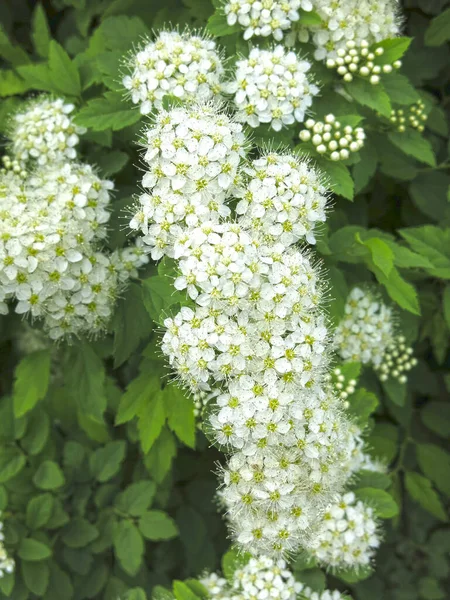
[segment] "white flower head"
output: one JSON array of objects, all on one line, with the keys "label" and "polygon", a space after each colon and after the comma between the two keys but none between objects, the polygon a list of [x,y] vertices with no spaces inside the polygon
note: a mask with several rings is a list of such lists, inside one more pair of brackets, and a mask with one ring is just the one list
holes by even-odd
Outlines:
[{"label": "white flower head", "polygon": [[24,111],[20,111],[13,115],[7,136],[11,139],[11,154],[21,163],[32,161],[39,165],[44,165],[76,159],[76,147],[79,142],[79,135],[85,133],[86,129],[78,126],[74,123],[71,114],[75,108],[73,104],[66,104],[63,99],[55,99],[45,96],[41,96],[29,103]]},{"label": "white flower head", "polygon": [[163,98],[169,94],[185,102],[190,101],[206,101],[220,94],[225,71],[221,52],[217,48],[215,41],[203,33],[195,33],[187,30],[183,32],[173,31],[161,31],[154,40],[148,40],[137,52],[133,54],[129,63],[129,74],[123,77],[122,84],[129,92],[132,102],[139,105],[141,114],[148,114],[154,109],[160,110],[163,106]]},{"label": "white flower head", "polygon": [[237,61],[234,80],[225,89],[235,94],[234,101],[237,110],[236,117],[239,121],[246,123],[252,127],[257,127],[261,124],[267,124],[277,132],[283,127],[304,121],[306,112],[310,109],[314,98],[319,92],[318,86],[313,82],[308,74],[311,65],[308,61],[300,59],[293,51],[286,50],[283,46],[279,45],[270,50],[266,50],[255,47],[250,52],[249,57]]}]

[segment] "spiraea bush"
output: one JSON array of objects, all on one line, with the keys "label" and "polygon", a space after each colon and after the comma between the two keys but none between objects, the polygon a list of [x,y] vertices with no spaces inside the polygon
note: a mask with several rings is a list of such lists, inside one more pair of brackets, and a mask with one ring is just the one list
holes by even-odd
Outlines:
[{"label": "spiraea bush", "polygon": [[0,8],[0,598],[16,600],[376,600],[446,600],[450,574],[450,454],[446,445],[450,432],[450,232],[448,118],[448,75],[450,12],[447,0],[169,0],[163,4],[155,0],[6,0]]}]

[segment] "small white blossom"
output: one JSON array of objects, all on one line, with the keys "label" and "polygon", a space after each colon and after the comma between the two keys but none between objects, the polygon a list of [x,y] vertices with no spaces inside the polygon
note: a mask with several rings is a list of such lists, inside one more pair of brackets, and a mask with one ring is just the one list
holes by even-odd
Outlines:
[{"label": "small white blossom", "polygon": [[149,114],[154,108],[161,110],[164,96],[171,95],[184,101],[206,101],[220,94],[222,81],[225,73],[222,57],[216,46],[215,41],[205,35],[195,35],[187,31],[180,33],[176,31],[161,31],[154,41],[148,41],[132,57],[129,64],[130,74],[123,78],[123,85],[129,92],[132,102],[140,105],[141,114]]},{"label": "small white blossom", "polygon": [[[0,521],[0,580],[5,574],[10,574],[14,572],[15,566],[15,560],[9,557],[3,543],[4,539],[3,528],[3,522]],[[1,510],[0,515],[1,517]]]},{"label": "small white blossom", "polygon": [[33,160],[39,165],[52,164],[56,161],[64,161],[76,159],[76,147],[79,141],[79,135],[85,133],[86,129],[75,125],[71,116],[74,109],[74,104],[65,104],[63,99],[54,99],[43,96],[32,101],[24,111],[16,113],[12,118],[7,136],[11,139],[11,152],[16,159],[22,163]]},{"label": "small white blossom", "polygon": [[302,60],[292,51],[287,51],[283,46],[279,45],[270,50],[265,50],[255,47],[250,52],[249,57],[237,61],[234,81],[230,82],[226,87],[227,91],[235,94],[234,101],[237,110],[236,119],[257,128],[260,124],[269,124],[275,131],[279,131],[283,126],[291,125],[296,122],[302,122],[313,101],[313,97],[318,94],[320,88],[311,81],[308,75],[311,65],[308,61]]}]

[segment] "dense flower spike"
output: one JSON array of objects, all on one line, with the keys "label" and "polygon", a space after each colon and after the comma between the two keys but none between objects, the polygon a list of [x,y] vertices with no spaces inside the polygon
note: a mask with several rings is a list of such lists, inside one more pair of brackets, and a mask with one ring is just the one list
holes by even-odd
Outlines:
[{"label": "dense flower spike", "polygon": [[285,30],[290,29],[293,23],[299,20],[300,17],[299,10],[312,11],[312,4],[311,0],[267,0],[263,1],[257,0],[226,0],[224,7],[224,12],[226,16],[228,24],[232,26],[238,23],[245,28],[244,39],[247,40],[254,36],[258,36],[267,37],[272,35],[276,41],[282,40]]},{"label": "dense flower spike", "polygon": [[360,127],[353,128],[349,125],[343,126],[332,113],[325,117],[324,122],[312,119],[308,119],[305,124],[307,128],[300,131],[299,136],[301,141],[306,142],[311,142],[319,154],[326,156],[334,161],[345,160],[350,157],[350,153],[357,152],[363,147],[365,138],[365,131]]},{"label": "dense flower spike", "polygon": [[[15,568],[15,561],[8,556],[3,544],[4,539],[3,528],[3,522],[0,521],[0,580],[6,574],[12,574]],[[1,517],[1,510],[0,515]]]},{"label": "dense flower spike", "polygon": [[275,600],[295,600],[299,598],[305,598],[311,600],[343,600],[344,596],[337,591],[325,590],[319,593],[315,592],[296,579],[283,559],[276,560],[263,555],[258,558],[252,558],[243,566],[235,569],[231,583],[216,574],[207,574],[200,580],[208,592],[209,596],[215,600],[265,600],[269,598]]},{"label": "dense flower spike", "polygon": [[378,299],[369,291],[356,287],[351,291],[345,307],[345,315],[334,332],[334,346],[342,359],[372,365],[380,374],[380,378],[383,382],[391,376],[398,379],[400,383],[406,383],[406,373],[418,363],[412,356],[413,352],[412,348],[406,345],[404,336],[397,334],[393,313],[391,309]]},{"label": "dense flower spike", "polygon": [[98,250],[98,245],[106,236],[106,223],[109,218],[108,206],[113,182],[101,180],[90,166],[69,162],[63,166],[59,165],[41,167],[25,179],[10,172],[0,179],[1,218],[0,232],[0,309],[4,314],[9,310],[6,301],[16,299],[15,312],[43,319],[44,330],[54,339],[73,334],[95,333],[102,329],[111,315],[116,298],[128,277],[136,274],[135,269],[148,260],[140,247],[114,251],[108,255]]},{"label": "dense flower spike", "polygon": [[52,164],[56,161],[64,161],[76,159],[76,147],[79,141],[79,135],[85,133],[86,129],[75,125],[70,114],[74,109],[74,104],[65,104],[64,100],[40,97],[31,102],[24,111],[16,113],[12,118],[9,129],[8,136],[11,140],[11,152],[16,160],[23,164],[30,160],[34,160],[39,165]]},{"label": "dense flower spike", "polygon": [[293,51],[287,51],[283,46],[279,45],[271,50],[263,50],[257,47],[253,48],[250,52],[249,57],[237,61],[236,68],[235,80],[226,86],[227,91],[235,93],[234,100],[237,110],[236,119],[257,128],[260,124],[268,124],[277,132],[284,126],[303,121],[307,110],[311,107],[314,96],[318,94],[319,90],[318,86],[311,82],[307,74],[311,66],[310,62],[300,59]]},{"label": "dense flower spike", "polygon": [[407,127],[416,129],[420,132],[423,132],[425,128],[425,123],[428,117],[425,107],[425,103],[422,101],[418,101],[418,102],[406,108],[392,109],[389,120],[395,127],[401,133],[405,132]]},{"label": "dense flower spike", "polygon": [[380,80],[380,75],[393,72],[392,71],[401,67],[401,61],[395,61],[391,64],[387,63],[382,64],[382,57],[385,49],[381,46],[375,47],[372,52],[369,48],[369,43],[365,40],[360,41],[358,45],[354,40],[350,40],[345,43],[346,48],[339,48],[337,51],[337,57],[327,59],[326,64],[329,69],[336,69],[337,73],[343,77],[344,81],[351,82],[356,74],[367,79],[374,85],[378,84]]},{"label": "dense flower spike", "polygon": [[380,539],[377,530],[378,525],[372,509],[356,498],[354,493],[350,492],[339,497],[337,501],[330,506],[323,517],[321,528],[311,536],[308,549],[319,562],[331,567],[342,568],[356,568],[370,565],[376,549],[380,544]]},{"label": "dense flower spike", "polygon": [[242,168],[242,181],[235,193],[240,200],[235,210],[240,217],[240,223],[255,234],[260,234],[262,243],[273,243],[277,240],[284,244],[289,245],[303,239],[311,244],[315,243],[314,230],[317,224],[325,221],[326,213],[327,191],[323,177],[305,161],[296,156],[271,152]]},{"label": "dense flower spike", "polygon": [[151,249],[153,259],[158,259],[165,255],[174,256],[176,240],[183,244],[182,237],[189,228],[193,228],[206,221],[217,223],[230,212],[225,203],[226,196],[235,180],[239,164],[245,153],[245,138],[240,124],[236,123],[214,105],[208,104],[159,112],[154,125],[146,131],[147,144],[144,159],[149,167],[141,184],[149,191],[139,196],[137,209],[129,226],[144,233],[144,241]]},{"label": "dense flower spike", "polygon": [[[326,192],[320,177],[308,163],[284,154],[270,153],[241,170],[239,165],[245,141],[241,129],[212,107],[187,109],[177,109],[162,113],[147,134],[148,144],[145,158],[149,168],[142,181],[152,199],[163,186],[167,193],[177,192],[182,207],[177,222],[164,205],[164,225],[156,224],[154,210],[136,215],[131,224],[144,230],[144,241],[152,247],[155,258],[167,254],[178,260],[179,274],[173,285],[178,290],[185,290],[195,306],[182,308],[177,314],[166,319],[162,348],[181,383],[200,397],[210,393],[204,431],[233,457],[222,473],[221,501],[235,539],[244,547],[256,552],[277,555],[298,549],[308,530],[344,483],[345,470],[340,468],[350,460],[349,424],[342,412],[342,405],[323,378],[328,368],[327,329],[320,307],[322,288],[320,274],[307,255],[292,245],[301,238],[311,239],[315,221],[323,221]],[[239,197],[237,222],[225,221],[224,203],[233,193]],[[195,196],[203,213],[185,209]],[[253,222],[259,214],[264,225]],[[204,185],[197,187],[198,178],[203,178]],[[215,201],[213,213],[210,203],[211,195]],[[254,193],[254,203],[246,190]]]},{"label": "dense flower spike", "polygon": [[129,65],[130,74],[124,77],[122,83],[129,92],[133,103],[139,105],[141,114],[149,114],[155,107],[158,111],[162,108],[164,96],[171,95],[185,102],[191,100],[206,101],[220,94],[225,71],[221,54],[218,50],[215,41],[204,35],[198,35],[188,31],[180,33],[176,31],[161,31],[154,41],[147,41],[132,58]]},{"label": "dense flower spike", "polygon": [[347,41],[354,41],[357,47],[361,46],[361,42],[366,42],[370,46],[385,39],[397,36],[401,27],[401,21],[399,15],[399,4],[397,0],[378,0],[374,2],[370,0],[313,0],[313,7],[323,21],[319,24],[310,26],[306,29],[300,29],[300,40],[307,41],[310,33],[313,42],[316,47],[315,56],[316,60],[331,59],[337,59],[339,49],[347,50]]}]

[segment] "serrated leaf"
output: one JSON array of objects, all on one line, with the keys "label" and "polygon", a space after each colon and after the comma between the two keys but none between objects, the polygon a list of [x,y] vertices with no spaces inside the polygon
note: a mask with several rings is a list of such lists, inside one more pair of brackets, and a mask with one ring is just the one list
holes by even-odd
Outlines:
[{"label": "serrated leaf", "polygon": [[21,417],[33,408],[37,402],[43,399],[47,392],[49,382],[50,374],[51,355],[49,350],[36,351],[24,357],[19,363],[15,371],[15,379],[13,392],[14,412],[16,418]]},{"label": "serrated leaf", "polygon": [[222,37],[230,35],[242,31],[241,25],[237,24],[232,26],[228,25],[226,17],[224,13],[220,11],[217,11],[209,17],[207,23],[206,28],[209,33],[215,37]]},{"label": "serrated leaf", "polygon": [[142,281],[143,298],[145,306],[151,318],[156,322],[160,322],[167,317],[167,312],[169,308],[175,304],[185,302],[186,298],[185,294],[174,289],[173,282],[167,277],[159,275],[155,275]]},{"label": "serrated leaf", "polygon": [[420,227],[414,227],[399,230],[400,235],[405,239],[414,251],[429,259],[434,268],[427,270],[432,276],[445,279],[450,279],[450,228],[444,229],[430,225],[424,225]]},{"label": "serrated leaf", "polygon": [[138,110],[128,105],[122,95],[109,90],[103,97],[90,100],[78,113],[75,119],[78,124],[96,131],[102,131],[108,129],[115,131],[123,129],[139,121],[141,115]]},{"label": "serrated leaf", "polygon": [[353,178],[354,178],[355,193],[360,192],[369,182],[373,176],[375,174],[378,162],[378,156],[374,145],[370,143],[370,138],[368,138],[359,153],[361,160],[352,167]]},{"label": "serrated leaf", "polygon": [[163,511],[155,510],[144,512],[139,521],[139,530],[145,538],[154,541],[172,539],[178,535],[178,529],[173,519]]},{"label": "serrated leaf", "polygon": [[83,548],[99,537],[99,530],[86,519],[81,517],[74,517],[66,527],[62,530],[62,534],[61,536],[64,544],[70,548]]},{"label": "serrated leaf", "polygon": [[170,428],[182,442],[191,448],[195,448],[195,436],[196,426],[194,414],[194,406],[192,400],[181,389],[174,385],[169,385],[164,388],[164,401],[166,409],[167,421]]},{"label": "serrated leaf", "polygon": [[374,85],[371,84],[368,79],[360,78],[354,78],[352,82],[346,85],[346,90],[355,101],[361,105],[366,106],[388,118],[390,117],[392,108],[389,97],[381,83]]},{"label": "serrated leaf", "polygon": [[403,278],[395,267],[391,271],[388,278],[378,269],[372,269],[380,283],[385,286],[387,292],[392,300],[398,304],[402,308],[414,314],[419,315],[421,314],[419,300],[418,302],[417,292],[413,285],[408,282]]},{"label": "serrated leaf", "polygon": [[355,490],[355,495],[367,505],[373,508],[375,512],[380,518],[387,519],[392,518],[398,514],[399,509],[396,503],[390,494],[383,490],[375,488],[368,487],[366,488],[360,488]]},{"label": "serrated leaf", "polygon": [[47,58],[49,53],[49,48],[51,37],[50,29],[48,23],[45,11],[41,3],[37,3],[34,10],[32,20],[32,36],[34,48],[38,55],[43,58]]},{"label": "serrated leaf", "polygon": [[352,483],[353,489],[359,489],[368,487],[371,488],[375,488],[385,490],[391,485],[391,478],[387,474],[380,472],[369,470],[364,469],[357,472],[354,479],[354,482]]},{"label": "serrated leaf", "polygon": [[169,471],[177,452],[177,448],[174,436],[168,429],[167,427],[163,427],[159,435],[155,441],[149,452],[144,458],[145,465],[150,475],[154,478],[157,483],[161,483]]},{"label": "serrated leaf", "polygon": [[419,503],[424,509],[433,515],[438,519],[445,522],[449,519],[443,507],[438,495],[433,488],[430,481],[425,477],[415,472],[409,471],[405,473],[405,482],[406,488],[412,499]]},{"label": "serrated leaf", "polygon": [[394,255],[389,245],[380,238],[372,237],[363,241],[357,233],[356,240],[369,249],[373,263],[382,272],[384,276],[388,278],[394,266]]},{"label": "serrated leaf", "polygon": [[114,533],[114,552],[124,571],[130,575],[136,575],[141,565],[144,552],[144,542],[138,529],[130,520],[121,520],[116,525]]},{"label": "serrated leaf", "polygon": [[48,493],[44,493],[36,496],[30,499],[27,505],[26,516],[26,524],[31,529],[38,529],[45,526],[51,517],[53,510],[53,496]]},{"label": "serrated leaf", "polygon": [[450,497],[450,454],[440,447],[434,444],[416,444],[416,454],[419,465],[425,476],[429,478],[440,491]]},{"label": "serrated leaf", "polygon": [[340,162],[335,162],[320,158],[316,158],[315,161],[320,170],[329,178],[329,185],[333,192],[349,200],[353,200],[354,194],[354,184],[348,168]]},{"label": "serrated leaf", "polygon": [[402,105],[410,105],[417,102],[421,98],[419,94],[410,82],[407,77],[397,72],[394,72],[390,74],[383,74],[382,80],[383,82],[383,86],[392,103]]},{"label": "serrated leaf", "polygon": [[11,479],[15,476],[22,470],[26,463],[25,455],[15,446],[0,446],[0,483],[3,483]]},{"label": "serrated leaf", "polygon": [[15,66],[21,65],[25,64],[30,63],[30,59],[27,53],[22,47],[11,42],[0,23],[0,57],[4,58],[8,62]]},{"label": "serrated leaf", "polygon": [[161,384],[159,377],[152,370],[150,361],[144,363],[141,369],[141,373],[129,383],[126,390],[121,399],[116,417],[116,426],[132,420],[160,390]]},{"label": "serrated leaf", "polygon": [[351,415],[362,428],[366,426],[370,415],[375,410],[379,403],[377,397],[372,393],[363,388],[358,388],[356,392],[350,396],[348,400],[350,405],[348,410]]},{"label": "serrated leaf", "polygon": [[54,88],[65,94],[72,96],[79,96],[81,92],[81,85],[79,73],[77,68],[62,46],[52,39],[49,44],[49,52],[48,56],[49,62],[50,78],[53,84]]},{"label": "serrated leaf", "polygon": [[403,132],[389,132],[388,135],[389,140],[398,148],[407,155],[413,157],[419,161],[432,166],[436,166],[436,161],[431,144],[418,131],[408,128]]},{"label": "serrated leaf", "polygon": [[128,486],[117,498],[115,502],[116,507],[121,511],[132,516],[139,516],[146,512],[146,511],[151,504],[156,491],[156,486],[154,482],[150,481],[139,481]]},{"label": "serrated leaf", "polygon": [[384,51],[382,55],[376,58],[374,62],[378,64],[391,64],[395,61],[401,59],[402,57],[408,49],[413,39],[409,37],[393,37],[378,42],[373,46],[383,48]]},{"label": "serrated leaf", "polygon": [[30,84],[20,77],[12,70],[0,70],[0,98],[3,98],[16,95],[23,94],[31,88]]},{"label": "serrated leaf", "polygon": [[38,563],[26,561],[23,561],[21,565],[22,576],[26,586],[29,590],[39,598],[44,598],[49,584],[50,572],[48,564],[44,563]]},{"label": "serrated leaf", "polygon": [[117,474],[125,457],[126,449],[126,442],[123,440],[116,440],[105,445],[104,447],[97,450],[90,456],[89,463],[92,474],[99,482],[106,482]]}]

